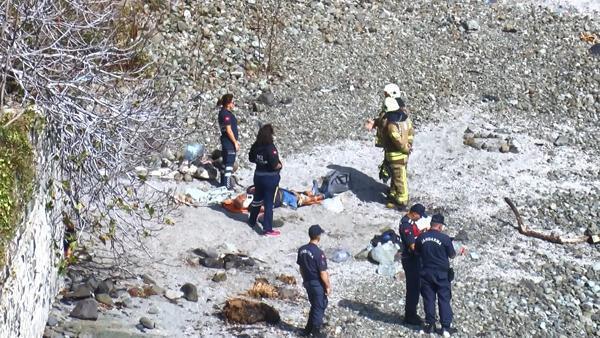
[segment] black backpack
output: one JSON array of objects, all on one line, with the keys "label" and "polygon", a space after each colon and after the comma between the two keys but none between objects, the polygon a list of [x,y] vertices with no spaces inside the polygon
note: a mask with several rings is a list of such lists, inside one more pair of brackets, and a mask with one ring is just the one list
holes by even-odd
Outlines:
[{"label": "black backpack", "polygon": [[351,189],[351,180],[350,173],[336,170],[333,170],[324,177],[323,182],[319,190],[327,196],[332,196],[335,194],[341,193],[347,191]]}]

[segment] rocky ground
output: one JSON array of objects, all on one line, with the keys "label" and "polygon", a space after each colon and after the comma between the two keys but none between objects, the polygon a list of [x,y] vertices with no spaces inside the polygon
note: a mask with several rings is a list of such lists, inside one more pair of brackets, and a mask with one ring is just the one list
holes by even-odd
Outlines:
[{"label": "rocky ground", "polygon": [[[152,56],[164,64],[165,84],[179,90],[173,106],[175,114],[185,114],[194,133],[190,139],[214,148],[218,140],[214,104],[219,95],[229,90],[237,96],[243,152],[249,148],[258,121],[275,123],[279,149],[284,155],[283,187],[304,189],[333,167],[351,171],[354,189],[339,196],[345,210],[338,214],[322,206],[276,210],[276,217],[283,225],[281,238],[262,238],[250,230],[240,217],[223,212],[219,207],[181,207],[173,225],[158,232],[145,243],[152,257],[132,251],[134,264],[122,265],[120,272],[104,269],[115,261],[102,244],[88,247],[89,257],[67,274],[65,294],[59,296],[48,322],[47,336],[294,336],[304,321],[309,307],[300,286],[287,286],[285,299],[265,299],[282,315],[281,325],[233,325],[218,317],[227,298],[247,292],[257,277],[265,277],[279,287],[275,277],[284,274],[299,278],[294,262],[296,248],[306,241],[307,226],[318,222],[329,231],[322,244],[326,250],[342,248],[354,254],[364,248],[371,237],[387,226],[395,228],[402,214],[383,208],[383,185],[377,181],[377,167],[382,151],[372,146],[372,136],[362,129],[363,121],[377,112],[384,83],[399,82],[418,130],[409,167],[411,199],[448,216],[448,233],[467,232],[469,254],[454,261],[457,276],[452,295],[458,336],[600,336],[600,250],[588,244],[557,245],[519,235],[512,227],[516,220],[502,199],[512,197],[528,225],[539,231],[573,236],[600,232],[600,126],[600,56],[591,53],[593,43],[580,40],[581,32],[599,36],[600,24],[597,13],[565,11],[550,8],[491,1],[295,1],[280,8],[277,17],[283,21],[272,55],[272,71],[264,71],[268,41],[257,36],[259,13],[263,30],[276,7],[264,8],[265,1],[179,1],[168,9],[149,2],[146,14],[157,17]],[[330,264],[334,290],[327,316],[327,332],[333,336],[379,337],[417,334],[416,329],[401,325],[404,285],[401,272],[393,279],[375,274],[376,265],[356,259]],[[255,258],[255,266],[225,270],[200,266],[196,249],[220,253],[245,253]],[[506,150],[464,145],[467,128],[507,145]],[[191,182],[155,181],[157,186],[185,191],[190,188],[208,189],[211,184],[195,180]],[[241,156],[240,185],[251,184],[251,168]],[[68,317],[77,305],[76,315],[93,321]],[[109,276],[115,283],[99,286]]]}]

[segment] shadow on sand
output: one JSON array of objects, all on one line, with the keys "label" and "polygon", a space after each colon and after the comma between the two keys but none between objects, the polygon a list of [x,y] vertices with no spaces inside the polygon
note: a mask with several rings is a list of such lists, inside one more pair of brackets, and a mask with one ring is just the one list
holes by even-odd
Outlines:
[{"label": "shadow on sand", "polygon": [[416,331],[420,330],[420,327],[412,325],[405,324],[403,321],[403,316],[396,313],[385,313],[380,310],[375,306],[370,304],[366,304],[353,300],[343,299],[338,302],[339,307],[345,308],[358,313],[358,315],[362,316],[371,320],[385,323],[390,324],[399,325]]}]

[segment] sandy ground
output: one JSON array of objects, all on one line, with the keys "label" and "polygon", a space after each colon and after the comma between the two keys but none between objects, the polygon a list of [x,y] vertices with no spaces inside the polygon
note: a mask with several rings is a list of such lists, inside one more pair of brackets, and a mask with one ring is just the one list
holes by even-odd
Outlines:
[{"label": "sandy ground", "polygon": [[[175,305],[162,297],[134,298],[134,308],[107,311],[99,320],[109,323],[117,319],[125,332],[138,332],[135,326],[141,316],[146,316],[156,321],[158,327],[150,332],[159,336],[190,336],[213,337],[247,334],[251,336],[294,336],[294,329],[303,326],[308,309],[303,290],[297,287],[300,297],[297,301],[266,300],[280,311],[284,324],[275,327],[262,325],[250,326],[226,326],[217,314],[228,297],[244,293],[258,276],[273,277],[282,273],[300,278],[295,262],[297,248],[307,241],[307,229],[311,224],[320,223],[328,232],[321,245],[326,251],[337,248],[343,248],[355,254],[367,245],[371,237],[387,226],[396,229],[402,213],[384,208],[383,184],[377,180],[377,166],[383,156],[381,150],[372,146],[371,136],[366,141],[344,141],[334,144],[316,147],[306,153],[285,157],[281,186],[294,189],[310,188],[312,179],[324,175],[332,168],[350,171],[354,189],[339,196],[344,206],[344,212],[334,213],[319,205],[300,208],[296,211],[282,208],[275,209],[275,219],[284,221],[279,238],[262,238],[245,224],[246,216],[227,213],[218,207],[180,207],[174,224],[157,233],[146,245],[153,258],[139,258],[139,267],[130,270],[137,274],[148,274],[161,286],[168,290],[178,290],[184,283],[191,282],[198,287],[199,303],[180,301]],[[593,167],[600,159],[565,148],[550,157],[548,150],[553,147],[548,140],[536,140],[519,133],[518,126],[509,130],[520,150],[518,154],[491,153],[462,145],[463,132],[468,126],[505,127],[500,125],[491,126],[484,112],[464,108],[456,108],[442,114],[447,117],[440,124],[417,127],[414,152],[410,158],[409,173],[411,203],[422,202],[431,211],[444,212],[449,223],[447,232],[454,234],[460,229],[466,229],[470,234],[479,233],[468,245],[470,251],[478,254],[476,259],[469,256],[458,259],[454,264],[461,272],[461,278],[502,278],[508,282],[521,278],[538,279],[509,254],[513,247],[494,245],[498,236],[506,240],[518,236],[510,226],[498,227],[492,217],[512,222],[513,218],[502,198],[509,195],[517,202],[528,196],[541,197],[562,186],[578,190],[588,189],[590,184],[600,185],[599,181],[583,183],[550,181],[545,174],[550,170],[580,170]],[[342,263],[329,263],[334,292],[329,303],[334,307],[356,290],[357,284],[388,285],[398,293],[397,306],[403,305],[404,282],[376,275],[376,265],[363,261],[352,260]],[[197,248],[216,248],[221,252],[239,251],[265,262],[251,271],[228,270],[226,282],[216,283],[210,280],[217,271],[199,266],[197,258],[191,251]],[[527,239],[518,242],[524,248],[535,246],[535,253],[524,251],[521,256],[543,255],[553,259],[562,259],[552,244]],[[599,259],[597,251],[585,249],[590,254],[572,259],[573,264],[588,266]],[[191,186],[207,189],[210,185],[200,182],[163,184],[183,191]],[[242,186],[251,184],[252,171],[242,169],[239,174]],[[147,314],[150,305],[160,308],[159,314]],[[398,332],[411,333],[410,329],[398,326]],[[102,249],[98,248],[94,254],[102,256]],[[460,278],[455,287],[461,289]],[[526,218],[528,209],[522,208]],[[456,321],[462,318],[459,312]]]}]

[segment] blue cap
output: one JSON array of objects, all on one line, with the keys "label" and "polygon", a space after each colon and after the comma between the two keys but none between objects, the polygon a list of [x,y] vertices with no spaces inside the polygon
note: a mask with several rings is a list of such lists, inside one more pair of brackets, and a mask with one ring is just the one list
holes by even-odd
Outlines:
[{"label": "blue cap", "polygon": [[318,236],[324,233],[325,231],[317,224],[310,226],[308,231],[310,239]]},{"label": "blue cap", "polygon": [[421,217],[427,217],[426,213],[425,212],[425,208],[422,204],[418,203],[416,204],[415,204],[410,208],[409,212],[413,212],[417,214]]},{"label": "blue cap", "polygon": [[434,214],[431,218],[431,224],[441,224],[445,225],[444,218],[444,216],[440,214]]}]

